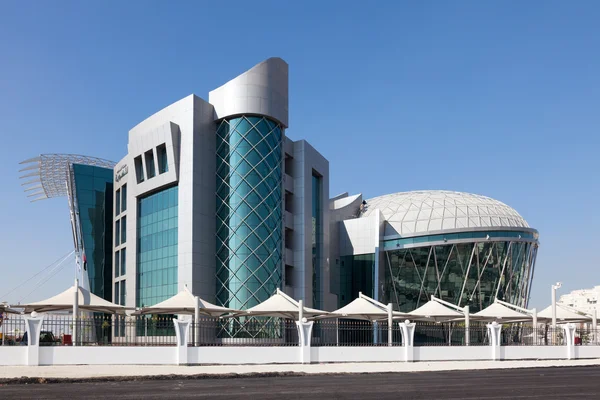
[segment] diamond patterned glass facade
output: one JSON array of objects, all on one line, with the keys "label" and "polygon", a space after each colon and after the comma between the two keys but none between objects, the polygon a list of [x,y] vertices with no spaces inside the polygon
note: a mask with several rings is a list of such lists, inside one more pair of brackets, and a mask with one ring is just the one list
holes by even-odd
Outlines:
[{"label": "diamond patterned glass facade", "polygon": [[178,187],[175,186],[150,195],[138,200],[137,251],[137,271],[136,276],[137,282],[136,303],[137,307],[151,306],[177,294],[178,270]]},{"label": "diamond patterned glass facade", "polygon": [[282,283],[282,214],[283,210],[282,191],[282,127],[266,117],[243,116],[221,121],[217,128],[216,164],[217,170],[216,185],[217,243],[216,247],[217,279],[216,297],[219,305],[239,309],[246,309],[268,299]]},{"label": "diamond patterned glass facade", "polygon": [[479,241],[425,245],[417,247],[392,250],[384,252],[385,264],[385,279],[382,297],[384,303],[392,302],[395,309],[407,312],[413,310],[427,302],[432,295],[460,306],[470,305],[471,312],[476,312],[492,304],[496,296],[500,299],[523,307],[527,306],[538,245],[536,240],[506,239],[494,238],[490,237]]}]

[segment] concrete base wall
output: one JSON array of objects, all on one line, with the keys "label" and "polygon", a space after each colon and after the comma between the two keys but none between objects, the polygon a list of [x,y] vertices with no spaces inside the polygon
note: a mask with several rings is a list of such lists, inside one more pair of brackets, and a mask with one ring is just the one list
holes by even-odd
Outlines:
[{"label": "concrete base wall", "polygon": [[[174,365],[178,363],[180,350],[177,346],[165,347],[129,347],[125,346],[105,347],[39,347],[39,365]],[[302,359],[302,348],[298,346],[291,347],[187,347],[187,364],[289,364],[300,363]],[[389,347],[310,347],[310,362],[315,363],[368,362],[399,362],[406,361],[406,348],[397,346]],[[437,347],[413,347],[413,361],[451,361],[492,360],[492,350],[490,346],[441,346]],[[541,360],[568,359],[568,350],[566,346],[512,346],[499,348],[499,360],[525,360],[530,359]],[[0,366],[27,365],[29,348],[25,346],[0,346]],[[600,346],[576,346],[573,351],[574,359],[600,358]]]}]

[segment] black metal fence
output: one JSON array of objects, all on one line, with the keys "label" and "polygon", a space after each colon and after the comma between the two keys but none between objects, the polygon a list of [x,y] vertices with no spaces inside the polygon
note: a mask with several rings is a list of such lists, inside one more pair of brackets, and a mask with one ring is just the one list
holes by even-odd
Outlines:
[{"label": "black metal fence", "polygon": [[[390,334],[387,321],[380,321],[374,322],[357,320],[341,319],[322,319],[314,322],[312,333],[311,346],[390,346],[388,339]],[[402,345],[402,340],[400,328],[398,323],[393,323],[391,331],[391,345],[396,346]]]},{"label": "black metal fence", "polygon": [[[99,314],[84,315],[74,323],[70,315],[45,314],[43,319],[40,338],[40,346],[69,346],[74,344],[82,346],[176,346],[174,316],[114,316]],[[299,346],[299,335],[295,320],[267,317],[240,317],[230,319],[202,318],[190,326],[188,342],[190,346]],[[311,346],[403,346],[400,324],[394,321],[391,331],[391,342],[387,321],[376,322],[345,319],[325,319],[314,321],[311,339]],[[414,337],[414,346],[477,346],[490,345],[489,333],[485,324],[474,323],[467,329],[463,323],[429,323],[417,322]],[[501,346],[565,346],[564,331],[562,327],[552,328],[548,325],[533,326],[521,323],[503,325],[500,340]],[[24,345],[28,343],[25,318],[21,315],[5,314],[0,320],[0,345],[7,346]],[[575,345],[600,345],[600,330],[594,330],[585,324],[577,324],[575,335]]]}]

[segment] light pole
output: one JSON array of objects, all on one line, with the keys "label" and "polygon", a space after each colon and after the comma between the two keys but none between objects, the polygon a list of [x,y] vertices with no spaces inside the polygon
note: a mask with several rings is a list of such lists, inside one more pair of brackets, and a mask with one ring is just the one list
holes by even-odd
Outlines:
[{"label": "light pole", "polygon": [[557,282],[555,285],[552,285],[552,326],[553,332],[556,328],[556,290],[560,288],[563,284],[561,282]]}]

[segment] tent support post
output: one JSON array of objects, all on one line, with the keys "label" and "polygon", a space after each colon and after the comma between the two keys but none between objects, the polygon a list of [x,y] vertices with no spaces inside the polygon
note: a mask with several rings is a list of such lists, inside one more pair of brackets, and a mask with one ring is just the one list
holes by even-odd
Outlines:
[{"label": "tent support post", "polygon": [[392,346],[393,342],[392,334],[393,332],[393,312],[392,303],[388,303],[387,307],[388,315],[388,346]]},{"label": "tent support post", "polygon": [[79,284],[78,279],[75,279],[75,289],[74,293],[73,312],[73,336],[72,345],[77,347],[78,340],[78,336],[79,332],[78,331],[79,304],[79,298],[78,294],[79,290]]},{"label": "tent support post", "polygon": [[465,325],[465,345],[468,346],[470,345],[470,326],[469,307],[468,305],[464,307]]},{"label": "tent support post", "polygon": [[200,308],[199,301],[200,301],[198,296],[194,297],[195,302],[194,318],[193,325],[194,339],[193,343],[195,347],[199,345],[199,326]]}]

